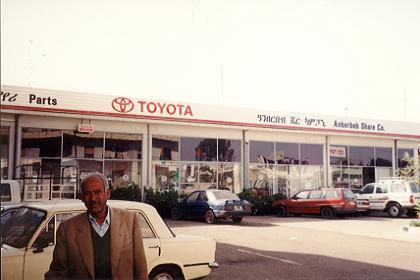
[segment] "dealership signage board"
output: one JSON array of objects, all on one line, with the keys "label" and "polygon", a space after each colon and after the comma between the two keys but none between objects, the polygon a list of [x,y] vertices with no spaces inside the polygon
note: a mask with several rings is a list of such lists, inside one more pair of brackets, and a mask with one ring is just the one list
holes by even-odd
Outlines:
[{"label": "dealership signage board", "polygon": [[420,123],[384,121],[295,113],[278,112],[261,109],[249,109],[167,101],[147,100],[140,97],[138,98],[80,93],[1,85],[1,109],[47,112],[67,113],[81,115],[91,115],[162,120],[169,121],[202,123],[241,126],[299,130],[374,135],[420,139]]}]

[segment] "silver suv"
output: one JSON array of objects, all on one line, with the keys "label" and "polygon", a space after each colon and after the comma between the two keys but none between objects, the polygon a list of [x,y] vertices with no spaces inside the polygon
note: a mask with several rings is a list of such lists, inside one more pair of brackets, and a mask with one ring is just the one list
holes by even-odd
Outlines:
[{"label": "silver suv", "polygon": [[370,210],[385,211],[392,217],[398,217],[405,213],[409,217],[416,217],[416,211],[414,208],[416,204],[420,202],[420,186],[415,183],[404,178],[396,177],[390,178],[381,178],[378,182],[367,184],[361,189],[360,193],[355,196],[360,199],[369,199],[369,206]]}]

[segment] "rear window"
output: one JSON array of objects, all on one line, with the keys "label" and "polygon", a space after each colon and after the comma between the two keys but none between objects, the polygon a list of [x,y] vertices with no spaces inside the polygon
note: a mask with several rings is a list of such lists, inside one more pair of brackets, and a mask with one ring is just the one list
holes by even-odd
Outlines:
[{"label": "rear window", "polygon": [[410,183],[410,187],[413,193],[419,193],[420,191],[420,186],[415,183]]},{"label": "rear window", "polygon": [[222,199],[235,200],[239,200],[238,196],[233,193],[229,191],[217,191],[213,192],[214,196],[215,196],[216,200]]},{"label": "rear window", "polygon": [[349,191],[351,190],[343,189],[343,193],[345,201],[346,200],[353,200],[355,197],[353,193],[354,192]]},{"label": "rear window", "polygon": [[340,196],[339,191],[335,190],[327,190],[325,195],[325,199],[329,199],[340,198]]},{"label": "rear window", "polygon": [[394,183],[396,184],[391,184],[390,189],[392,193],[404,193],[405,191],[405,187],[403,183]]}]

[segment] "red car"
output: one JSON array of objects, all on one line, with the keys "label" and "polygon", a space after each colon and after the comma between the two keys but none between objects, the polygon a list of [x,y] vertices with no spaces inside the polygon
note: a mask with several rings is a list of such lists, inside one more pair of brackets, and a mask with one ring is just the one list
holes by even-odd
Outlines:
[{"label": "red car", "polygon": [[277,200],[273,202],[273,206],[276,210],[276,213],[281,217],[285,217],[290,214],[296,216],[303,214],[313,214],[320,215],[324,218],[331,218],[337,215],[344,216],[345,214],[354,213],[358,211],[355,195],[348,189],[344,188],[335,188],[333,189],[327,188],[322,189],[304,190],[298,193],[289,199]]}]

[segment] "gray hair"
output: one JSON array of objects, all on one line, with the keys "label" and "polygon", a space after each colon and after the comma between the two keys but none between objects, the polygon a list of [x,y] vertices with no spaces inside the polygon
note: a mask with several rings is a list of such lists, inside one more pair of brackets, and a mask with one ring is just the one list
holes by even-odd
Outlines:
[{"label": "gray hair", "polygon": [[80,188],[83,193],[83,189],[87,181],[93,178],[97,178],[101,180],[104,186],[105,190],[108,190],[109,188],[108,179],[102,173],[98,172],[92,172],[85,174],[81,180],[80,184]]}]

